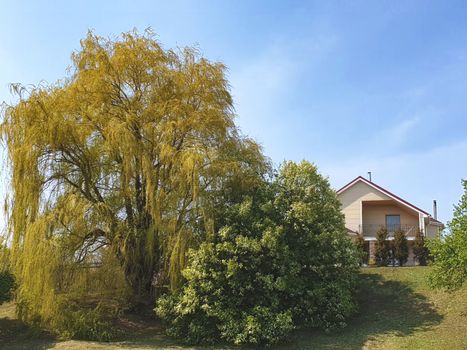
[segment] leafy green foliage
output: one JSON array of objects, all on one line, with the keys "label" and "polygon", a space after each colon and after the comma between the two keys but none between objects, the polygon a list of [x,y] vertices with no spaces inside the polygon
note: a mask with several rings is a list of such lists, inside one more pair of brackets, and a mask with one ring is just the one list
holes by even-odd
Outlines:
[{"label": "leafy green foliage", "polygon": [[449,233],[439,238],[434,239],[429,242],[429,248],[434,260],[433,266],[434,268],[430,279],[433,285],[439,287],[444,287],[448,289],[457,289],[467,282],[467,180],[463,180],[464,192],[459,203],[455,208],[452,221],[448,222]]},{"label": "leafy green foliage", "polygon": [[358,252],[360,253],[361,257],[360,261],[360,265],[366,264],[368,261],[368,253],[365,249],[365,242],[364,238],[362,234],[357,234],[356,238],[354,239],[354,243],[356,247]]},{"label": "leafy green foliage", "polygon": [[414,242],[413,243],[413,251],[416,259],[421,266],[426,266],[429,259],[429,257],[430,253],[425,241],[425,238],[422,231],[421,230],[417,230]]},{"label": "leafy green foliage", "polygon": [[283,165],[272,183],[266,184],[256,192],[256,197],[248,197],[224,210],[224,226],[219,229],[211,242],[202,243],[199,249],[191,251],[188,266],[183,273],[187,283],[176,293],[164,296],[157,301],[156,312],[167,324],[168,334],[191,343],[211,343],[220,339],[237,344],[269,345],[285,339],[292,329],[308,324],[328,330],[345,325],[346,319],[354,310],[353,291],[358,265],[359,255],[346,233],[338,199],[326,180],[319,174],[314,166],[307,162],[297,164],[290,162]]},{"label": "leafy green foliage", "polygon": [[108,341],[116,339],[118,337],[119,333],[112,323],[112,319],[116,316],[115,311],[98,305],[96,308],[87,309],[80,307],[74,310],[68,306],[61,307],[62,315],[55,322],[54,329],[64,337],[88,340]]},{"label": "leafy green foliage", "polygon": [[159,300],[156,310],[157,314],[167,322],[168,334],[189,343],[213,343],[221,338],[234,343],[247,343],[260,344],[278,341],[288,334],[293,327],[290,312],[282,311],[277,299],[277,285],[280,281],[272,273],[266,274],[260,270],[265,263],[265,258],[261,254],[265,248],[259,240],[242,236],[236,237],[226,229],[220,234],[226,237],[217,244],[203,243],[199,249],[191,253],[191,264],[184,272],[188,284],[179,294],[169,295]]},{"label": "leafy green foliage", "polygon": [[376,263],[380,266],[386,266],[390,263],[391,259],[391,243],[387,240],[388,236],[388,230],[382,225],[378,230],[376,234],[375,255]]},{"label": "leafy green foliage", "polygon": [[402,266],[407,262],[408,258],[408,244],[406,236],[406,234],[403,230],[399,229],[394,233],[394,239],[392,243],[392,247],[393,257],[399,264],[399,266]]}]

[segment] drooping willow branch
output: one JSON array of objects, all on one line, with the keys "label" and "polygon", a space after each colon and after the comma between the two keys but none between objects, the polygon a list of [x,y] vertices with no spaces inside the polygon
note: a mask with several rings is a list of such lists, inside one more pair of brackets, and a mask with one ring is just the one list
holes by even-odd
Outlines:
[{"label": "drooping willow branch", "polygon": [[[234,114],[224,65],[203,59],[194,49],[187,48],[180,51],[164,50],[150,33],[142,35],[133,32],[124,34],[121,40],[106,40],[90,33],[81,43],[81,50],[73,54],[73,70],[67,78],[52,85],[42,85],[28,89],[18,85],[11,88],[18,94],[19,102],[4,109],[0,126],[0,136],[7,143],[9,162],[12,173],[9,231],[12,237],[12,262],[19,281],[18,301],[25,318],[49,320],[56,319],[60,313],[60,300],[66,300],[66,295],[81,296],[114,287],[118,290],[126,284],[134,301],[152,302],[151,295],[155,282],[176,288],[180,283],[187,249],[207,239],[215,228],[214,219],[215,206],[229,204],[228,196],[248,188],[268,170],[268,164],[256,142],[241,136],[234,123]],[[110,282],[105,276],[110,273],[115,276]]]}]

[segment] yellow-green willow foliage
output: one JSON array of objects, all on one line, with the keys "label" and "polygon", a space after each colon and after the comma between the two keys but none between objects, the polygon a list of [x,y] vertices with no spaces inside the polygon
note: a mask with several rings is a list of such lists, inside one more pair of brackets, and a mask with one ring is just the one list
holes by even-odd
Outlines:
[{"label": "yellow-green willow foliage", "polygon": [[73,65],[69,76],[53,85],[32,88],[14,87],[20,102],[4,109],[0,133],[8,148],[12,182],[12,198],[9,204],[9,221],[13,268],[18,281],[17,301],[24,318],[54,324],[62,306],[72,300],[104,302],[106,296],[124,296],[127,291],[134,301],[147,301],[155,285],[170,282],[171,288],[176,288],[188,248],[208,238],[215,225],[211,214],[213,206],[222,204],[222,200],[212,199],[222,194],[225,186],[233,186],[230,191],[240,190],[259,180],[268,167],[259,147],[254,141],[240,136],[234,122],[233,108],[224,66],[204,59],[194,49],[164,50],[149,32],[142,35],[130,31],[117,40],[104,39],[90,33],[81,43],[81,50],[72,55]]}]

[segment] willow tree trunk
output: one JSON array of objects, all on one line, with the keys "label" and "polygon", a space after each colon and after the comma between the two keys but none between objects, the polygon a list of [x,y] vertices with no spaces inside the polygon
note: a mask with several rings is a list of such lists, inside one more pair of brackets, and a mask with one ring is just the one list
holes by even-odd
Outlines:
[{"label": "willow tree trunk", "polygon": [[119,254],[122,268],[127,282],[131,290],[131,297],[133,305],[144,304],[152,304],[154,301],[155,293],[153,286],[160,262],[160,254],[157,253],[150,257],[146,253],[145,244],[146,240],[140,238],[147,235],[143,232],[141,235],[127,241],[125,247],[127,254]]}]

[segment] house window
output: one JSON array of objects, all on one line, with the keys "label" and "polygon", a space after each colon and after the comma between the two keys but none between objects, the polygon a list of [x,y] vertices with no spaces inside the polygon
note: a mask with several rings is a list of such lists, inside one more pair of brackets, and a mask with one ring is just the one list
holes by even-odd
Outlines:
[{"label": "house window", "polygon": [[400,228],[400,215],[386,215],[386,227],[389,232],[393,232]]}]

